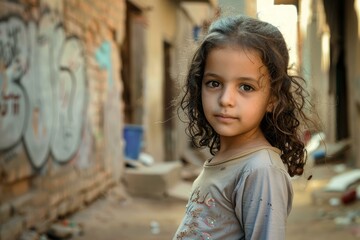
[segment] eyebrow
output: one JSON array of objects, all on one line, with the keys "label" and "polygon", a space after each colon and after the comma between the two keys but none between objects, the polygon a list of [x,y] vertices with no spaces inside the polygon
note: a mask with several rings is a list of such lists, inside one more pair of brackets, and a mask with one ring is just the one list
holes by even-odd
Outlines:
[{"label": "eyebrow", "polygon": [[[251,77],[243,76],[245,77],[239,77],[235,79],[238,80],[242,80],[254,82],[258,83],[260,78],[259,76],[259,79],[258,79]],[[214,73],[210,72],[209,72],[204,74],[204,78],[207,77],[211,77],[220,78],[222,77]]]}]

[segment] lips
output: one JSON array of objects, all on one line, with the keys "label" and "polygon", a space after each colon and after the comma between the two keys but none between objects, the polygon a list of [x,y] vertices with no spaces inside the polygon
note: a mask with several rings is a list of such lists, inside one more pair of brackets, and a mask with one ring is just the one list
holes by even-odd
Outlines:
[{"label": "lips", "polygon": [[224,114],[215,114],[215,116],[219,121],[226,122],[235,121],[233,120],[238,120],[238,118],[230,115]]}]

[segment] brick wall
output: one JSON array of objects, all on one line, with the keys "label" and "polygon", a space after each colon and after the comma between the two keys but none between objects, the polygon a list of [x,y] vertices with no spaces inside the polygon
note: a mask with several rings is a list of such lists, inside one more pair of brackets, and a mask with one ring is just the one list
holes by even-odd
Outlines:
[{"label": "brick wall", "polygon": [[77,210],[83,205],[92,201],[120,179],[122,170],[122,133],[123,121],[121,100],[122,86],[120,77],[121,61],[119,51],[124,36],[125,0],[112,1],[108,0],[26,0],[10,1],[2,0],[0,4],[0,233],[0,240],[15,239],[25,230],[31,228],[43,231],[51,221]]}]

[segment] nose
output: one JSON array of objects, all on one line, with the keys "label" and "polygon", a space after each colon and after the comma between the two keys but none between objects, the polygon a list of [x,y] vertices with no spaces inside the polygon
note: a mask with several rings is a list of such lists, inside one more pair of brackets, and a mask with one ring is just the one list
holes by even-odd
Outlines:
[{"label": "nose", "polygon": [[224,87],[222,92],[221,93],[219,97],[219,104],[222,106],[234,106],[236,93],[235,90],[230,87]]}]

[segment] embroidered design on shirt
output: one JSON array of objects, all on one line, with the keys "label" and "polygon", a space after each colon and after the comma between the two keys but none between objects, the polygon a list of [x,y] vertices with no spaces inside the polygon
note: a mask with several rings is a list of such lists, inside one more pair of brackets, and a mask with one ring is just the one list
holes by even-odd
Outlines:
[{"label": "embroidered design on shirt", "polygon": [[[177,238],[178,240],[189,239],[195,237],[202,240],[211,240],[212,238],[211,234],[210,234],[203,229],[206,225],[209,229],[215,227],[217,222],[215,216],[211,216],[207,210],[216,207],[216,203],[215,199],[210,197],[208,192],[202,196],[199,188],[196,188],[190,196],[188,204],[186,206],[186,213],[188,217],[188,221],[183,225],[187,228],[179,233],[178,232]],[[199,225],[203,225],[200,231]]]}]

